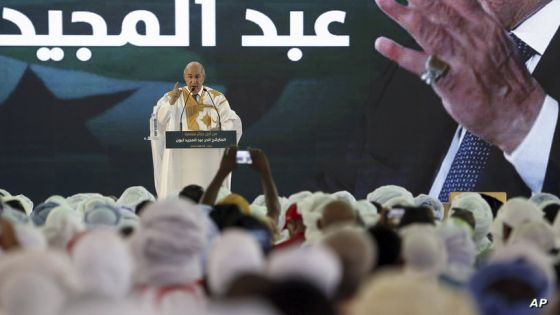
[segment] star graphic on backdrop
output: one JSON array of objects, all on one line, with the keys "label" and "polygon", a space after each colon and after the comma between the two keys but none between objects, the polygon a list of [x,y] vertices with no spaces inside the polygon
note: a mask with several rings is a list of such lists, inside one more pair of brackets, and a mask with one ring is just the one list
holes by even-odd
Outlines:
[{"label": "star graphic on backdrop", "polygon": [[87,121],[101,114],[130,96],[136,90],[131,90],[72,99],[59,99],[51,92],[40,78],[28,67],[15,89],[5,102],[0,107],[0,147],[3,152],[41,154],[53,154],[59,152],[102,152],[104,148],[86,126]]}]

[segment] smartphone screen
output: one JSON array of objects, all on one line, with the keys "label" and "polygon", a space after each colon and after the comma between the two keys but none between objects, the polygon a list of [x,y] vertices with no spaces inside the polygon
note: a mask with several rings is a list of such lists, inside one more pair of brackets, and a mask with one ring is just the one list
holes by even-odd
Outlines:
[{"label": "smartphone screen", "polygon": [[252,164],[252,161],[251,156],[249,151],[243,150],[238,150],[237,153],[236,160],[237,164]]}]

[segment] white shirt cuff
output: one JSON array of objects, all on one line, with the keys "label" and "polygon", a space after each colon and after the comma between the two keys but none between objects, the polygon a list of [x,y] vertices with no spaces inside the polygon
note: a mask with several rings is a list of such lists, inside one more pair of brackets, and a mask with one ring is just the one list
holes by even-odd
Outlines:
[{"label": "white shirt cuff", "polygon": [[554,135],[558,116],[558,102],[547,94],[544,103],[536,120],[526,137],[516,149],[509,155],[504,153],[505,157],[514,167],[527,186],[531,189],[533,193],[541,192],[543,185]]}]

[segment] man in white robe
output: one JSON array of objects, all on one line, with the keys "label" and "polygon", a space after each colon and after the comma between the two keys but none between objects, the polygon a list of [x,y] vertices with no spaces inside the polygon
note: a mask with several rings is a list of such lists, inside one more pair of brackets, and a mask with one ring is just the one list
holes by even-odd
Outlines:
[{"label": "man in white robe", "polygon": [[[162,198],[179,191],[184,187],[191,184],[195,184],[205,188],[212,180],[220,164],[224,149],[167,149],[165,145],[165,131],[172,131],[189,131],[232,130],[236,131],[236,141],[239,142],[242,132],[242,126],[241,121],[237,114],[233,111],[224,95],[218,91],[204,86],[205,74],[204,68],[199,62],[191,62],[185,68],[184,73],[185,87],[180,88],[177,82],[172,90],[159,99],[154,109],[155,118],[158,123],[152,128],[156,127],[159,135],[152,143],[152,149],[155,185],[158,197]],[[226,188],[230,189],[231,178],[227,177],[222,185]]]}]

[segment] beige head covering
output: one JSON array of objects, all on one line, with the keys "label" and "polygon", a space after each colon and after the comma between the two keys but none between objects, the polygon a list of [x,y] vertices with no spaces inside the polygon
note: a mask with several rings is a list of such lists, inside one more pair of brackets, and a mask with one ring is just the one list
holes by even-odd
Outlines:
[{"label": "beige head covering", "polygon": [[556,248],[555,240],[555,236],[552,228],[544,219],[539,221],[534,221],[523,223],[512,231],[511,237],[508,239],[508,243],[514,244],[521,242],[526,242],[538,248],[544,252],[542,253],[547,253],[552,250]]},{"label": "beige head covering", "polygon": [[439,236],[435,227],[428,224],[413,224],[400,229],[402,240],[402,256],[405,262],[405,268],[410,271],[433,276],[437,276],[444,271],[447,266],[447,252],[445,248],[445,244]]},{"label": "beige head covering", "polygon": [[412,274],[403,273],[397,270],[389,270],[379,272],[365,284],[362,291],[355,303],[352,315],[369,315],[373,314],[394,315],[412,314],[417,315],[477,315],[475,307],[469,302],[467,298],[459,293],[453,292],[445,287],[439,285],[435,279],[426,278],[418,279],[416,275]]}]

